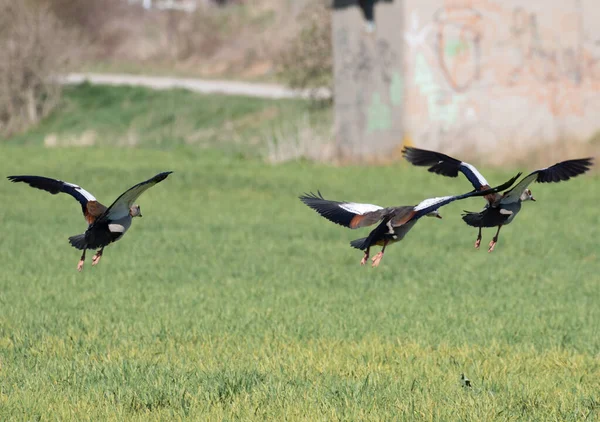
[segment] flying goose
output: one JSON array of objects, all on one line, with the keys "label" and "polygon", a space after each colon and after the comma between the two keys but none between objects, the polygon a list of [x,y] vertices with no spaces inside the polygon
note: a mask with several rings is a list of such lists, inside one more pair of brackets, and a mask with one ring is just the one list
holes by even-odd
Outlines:
[{"label": "flying goose", "polygon": [[364,255],[360,262],[362,266],[368,261],[371,246],[377,245],[382,246],[382,250],[372,258],[372,267],[378,266],[388,245],[402,240],[419,219],[424,216],[442,218],[438,211],[439,208],[454,201],[476,196],[483,196],[510,187],[522,173],[520,173],[502,185],[497,187],[479,191],[474,190],[461,195],[438,197],[426,199],[415,206],[401,206],[384,208],[378,205],[326,200],[318,190],[318,194],[305,194],[299,197],[302,202],[330,221],[348,228],[354,229],[379,223],[366,237],[351,241],[350,246],[364,251]]},{"label": "flying goose", "polygon": [[[487,202],[483,210],[477,213],[466,211],[462,218],[468,225],[479,228],[478,236],[474,247],[479,249],[482,237],[482,227],[498,227],[497,231],[489,245],[488,252],[492,252],[497,243],[501,227],[510,223],[520,210],[522,201],[536,201],[528,187],[532,182],[547,183],[565,181],[587,172],[592,165],[592,158],[582,158],[563,161],[546,168],[535,170],[525,177],[510,190],[503,194],[495,193],[485,196]],[[429,167],[428,171],[448,177],[457,177],[460,171],[466,177],[476,190],[482,190],[489,189],[489,184],[477,169],[469,163],[463,162],[442,153],[409,147],[405,147],[402,152],[404,157],[413,165]]]},{"label": "flying goose", "polygon": [[46,191],[52,194],[67,193],[76,199],[81,205],[82,211],[88,227],[84,234],[69,237],[70,244],[77,249],[84,250],[76,269],[80,272],[83,268],[87,249],[99,249],[92,259],[92,266],[98,264],[106,246],[120,239],[129,228],[133,217],[142,217],[140,206],[133,203],[139,196],[148,189],[165,179],[172,171],[160,173],[153,177],[132,187],[119,196],[108,208],[97,201],[93,195],[78,185],[41,176],[7,176],[13,182],[23,182],[32,187]]}]

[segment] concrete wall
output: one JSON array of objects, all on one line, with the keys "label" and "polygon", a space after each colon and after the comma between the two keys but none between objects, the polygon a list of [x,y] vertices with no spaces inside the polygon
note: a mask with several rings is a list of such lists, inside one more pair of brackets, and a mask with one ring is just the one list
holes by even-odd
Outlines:
[{"label": "concrete wall", "polygon": [[[403,87],[396,90],[402,98],[393,102],[390,95],[392,82],[376,83],[370,78],[359,80],[352,86],[345,75],[360,66],[353,63],[343,64],[336,59],[336,96],[341,95],[335,111],[340,129],[351,118],[349,100],[352,95],[366,95],[367,107],[354,105],[355,119],[360,108],[368,124],[354,127],[352,146],[358,138],[384,156],[394,152],[394,143],[408,142],[422,147],[447,151],[469,150],[477,152],[506,150],[515,145],[537,146],[559,140],[588,139],[600,128],[600,25],[600,4],[593,0],[462,0],[403,0],[384,12],[384,3],[375,6],[377,27],[373,43],[386,42],[395,55],[403,59],[399,74],[397,63],[393,62],[388,70]],[[369,118],[378,97],[391,113],[392,125],[387,118],[378,118],[379,125],[374,125]],[[334,29],[349,21],[347,9],[334,14]],[[402,18],[403,24],[379,29],[379,17],[396,22]],[[341,49],[350,50],[334,37],[336,56]],[[340,145],[344,146],[345,137],[338,131]],[[360,24],[353,27],[355,34],[361,31]],[[352,152],[361,150],[354,146]]]}]

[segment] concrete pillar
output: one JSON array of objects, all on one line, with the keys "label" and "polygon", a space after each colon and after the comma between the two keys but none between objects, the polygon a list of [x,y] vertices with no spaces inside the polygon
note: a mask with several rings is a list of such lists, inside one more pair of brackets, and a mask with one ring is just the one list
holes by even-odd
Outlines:
[{"label": "concrete pillar", "polygon": [[337,147],[342,158],[355,161],[361,161],[373,159],[387,159],[402,142],[403,136],[402,116],[404,96],[402,64],[403,60],[402,50],[403,16],[402,0],[395,0],[375,2],[373,23],[368,20],[370,16],[369,0],[335,0],[332,26],[334,47],[335,105],[335,126]]}]

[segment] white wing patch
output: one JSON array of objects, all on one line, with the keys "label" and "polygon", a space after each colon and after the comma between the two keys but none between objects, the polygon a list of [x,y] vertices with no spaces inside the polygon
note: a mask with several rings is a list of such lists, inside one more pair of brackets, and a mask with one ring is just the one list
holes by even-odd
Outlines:
[{"label": "white wing patch", "polygon": [[338,205],[339,207],[351,213],[355,214],[362,215],[366,213],[375,211],[383,209],[383,207],[371,204],[351,203],[343,203]]},{"label": "white wing patch", "polygon": [[73,187],[79,192],[89,201],[96,201],[96,198],[90,193],[84,189],[77,185],[70,183],[66,182],[62,182],[66,185]]},{"label": "white wing patch", "polygon": [[447,200],[451,198],[453,198],[453,196],[447,196],[443,197],[438,197],[426,199],[419,203],[414,209],[415,211],[419,211],[426,208]]},{"label": "white wing patch", "polygon": [[477,178],[481,185],[489,185],[489,184],[482,174],[472,165],[468,163],[462,162],[461,161],[461,165],[467,168],[473,172],[473,173]]}]

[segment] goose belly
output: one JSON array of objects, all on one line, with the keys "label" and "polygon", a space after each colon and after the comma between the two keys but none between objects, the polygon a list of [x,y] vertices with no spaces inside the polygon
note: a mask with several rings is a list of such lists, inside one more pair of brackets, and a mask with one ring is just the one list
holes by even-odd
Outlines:
[{"label": "goose belly", "polygon": [[401,241],[411,229],[418,220],[412,220],[407,223],[400,226],[394,227],[390,227],[390,231],[389,231],[380,239],[374,243],[380,246],[383,246],[386,240],[388,245]]},{"label": "goose belly", "polygon": [[132,220],[131,216],[126,216],[126,217],[116,220],[111,221],[108,225],[108,229],[115,240],[119,238],[130,228]]},{"label": "goose belly", "polygon": [[502,206],[499,210],[499,213],[506,218],[503,224],[505,225],[510,223],[515,217],[520,210],[521,208],[521,201],[519,201],[514,203],[508,204],[502,204]]}]

